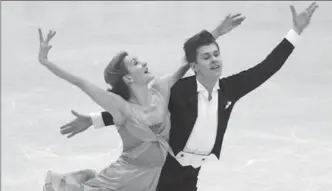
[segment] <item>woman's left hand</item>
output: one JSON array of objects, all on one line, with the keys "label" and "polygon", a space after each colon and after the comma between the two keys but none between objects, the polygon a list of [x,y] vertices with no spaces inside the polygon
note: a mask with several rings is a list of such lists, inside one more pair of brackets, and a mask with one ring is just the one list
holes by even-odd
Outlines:
[{"label": "woman's left hand", "polygon": [[44,40],[42,32],[42,31],[39,27],[38,32],[39,30],[39,35],[40,45],[38,58],[40,63],[43,64],[45,64],[48,59],[47,58],[49,50],[53,47],[50,44],[49,46],[49,41],[55,36],[56,32],[50,30],[46,38],[46,40]]}]

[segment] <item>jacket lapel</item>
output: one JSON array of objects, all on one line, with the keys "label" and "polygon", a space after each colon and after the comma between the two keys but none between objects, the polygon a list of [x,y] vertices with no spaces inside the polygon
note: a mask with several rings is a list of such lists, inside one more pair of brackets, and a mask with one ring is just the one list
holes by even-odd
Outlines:
[{"label": "jacket lapel", "polygon": [[198,99],[197,86],[196,77],[194,76],[188,81],[188,85],[186,86],[184,95],[186,96],[187,104],[186,102],[187,118],[184,120],[187,120],[188,133],[188,137],[189,136],[195,124],[197,118],[198,112]]},{"label": "jacket lapel", "polygon": [[227,103],[225,102],[227,102],[221,80],[219,80],[219,84],[218,97],[218,125],[220,124],[219,121],[220,117],[221,117],[223,112],[225,108]]},{"label": "jacket lapel", "polygon": [[218,91],[218,126],[217,131],[215,144],[213,149],[212,152],[213,153],[219,158],[219,157],[218,153],[220,152],[220,148],[225,130],[223,129],[225,120],[225,108],[227,104],[227,100],[225,94],[222,83],[222,80],[220,80],[219,83],[220,88]]}]

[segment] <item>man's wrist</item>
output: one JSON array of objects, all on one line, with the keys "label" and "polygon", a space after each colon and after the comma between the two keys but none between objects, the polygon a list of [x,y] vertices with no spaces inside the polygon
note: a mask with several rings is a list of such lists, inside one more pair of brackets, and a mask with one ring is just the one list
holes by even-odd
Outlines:
[{"label": "man's wrist", "polygon": [[90,126],[94,125],[93,124],[93,121],[91,116],[88,116],[88,118]]},{"label": "man's wrist", "polygon": [[285,37],[289,42],[293,44],[293,46],[296,46],[298,43],[300,39],[300,36],[298,32],[297,32],[293,29],[289,30],[289,31]]},{"label": "man's wrist", "polygon": [[299,35],[303,32],[303,29],[300,28],[294,25],[292,29]]},{"label": "man's wrist", "polygon": [[221,36],[218,30],[216,29],[210,32],[215,39],[219,38]]},{"label": "man's wrist", "polygon": [[101,113],[90,113],[89,118],[91,119],[91,123],[94,127],[94,128],[98,129],[104,127],[105,127],[105,125],[103,121]]}]

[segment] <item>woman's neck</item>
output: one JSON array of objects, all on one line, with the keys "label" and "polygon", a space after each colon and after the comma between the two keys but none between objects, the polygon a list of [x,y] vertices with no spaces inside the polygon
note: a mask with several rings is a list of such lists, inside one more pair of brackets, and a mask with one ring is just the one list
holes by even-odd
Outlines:
[{"label": "woman's neck", "polygon": [[150,104],[150,101],[151,95],[147,85],[132,85],[130,88],[130,90],[131,96],[130,96],[132,101],[136,102],[141,105],[146,105]]}]

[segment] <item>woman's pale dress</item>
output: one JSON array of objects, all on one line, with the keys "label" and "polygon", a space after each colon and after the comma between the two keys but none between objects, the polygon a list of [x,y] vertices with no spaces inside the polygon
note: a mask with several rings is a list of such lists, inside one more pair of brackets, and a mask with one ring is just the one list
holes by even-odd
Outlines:
[{"label": "woman's pale dress", "polygon": [[[163,164],[169,151],[171,152],[168,142],[170,126],[170,115],[168,109],[169,90],[160,91],[162,89],[155,84],[149,87],[152,97],[151,105],[144,107],[132,103],[128,103],[125,110],[126,120],[122,125],[116,125],[118,131],[121,137],[123,144],[123,149],[122,153],[118,159],[100,172],[93,178],[82,183],[82,182],[71,180],[69,176],[61,176],[62,182],[60,187],[64,190],[73,190],[68,188],[76,187],[76,190],[85,190],[95,191],[99,190],[120,191],[155,191]],[[47,178],[50,184],[53,180],[52,179],[55,173],[49,172]],[[57,188],[56,184],[53,188]]]}]

